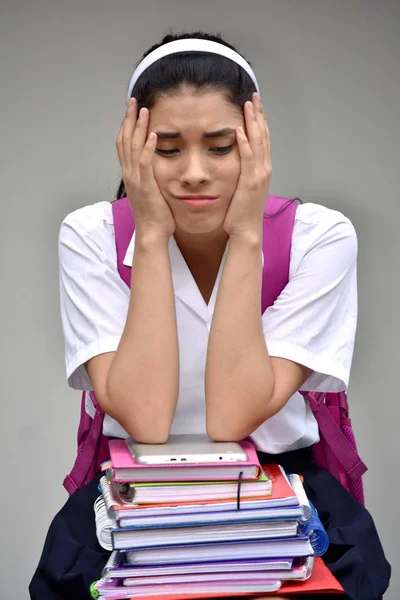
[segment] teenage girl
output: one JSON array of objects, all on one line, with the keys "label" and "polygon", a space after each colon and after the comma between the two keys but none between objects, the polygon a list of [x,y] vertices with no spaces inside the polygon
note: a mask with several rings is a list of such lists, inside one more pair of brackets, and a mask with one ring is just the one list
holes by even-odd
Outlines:
[{"label": "teenage girl", "polygon": [[[93,391],[106,414],[102,433],[112,437],[132,437],[141,442],[163,443],[171,433],[206,432],[215,440],[238,440],[251,436],[263,463],[277,462],[290,471],[304,474],[306,492],[319,511],[332,543],[323,559],[344,587],[347,600],[381,600],[391,575],[371,515],[328,473],[314,464],[311,447],[318,441],[318,427],[309,406],[298,390],[329,391],[347,390],[355,336],[357,307],[356,272],[357,239],[353,226],[343,214],[316,204],[302,204],[297,207],[291,249],[289,282],[273,306],[260,315],[262,272],[262,219],[272,173],[270,136],[254,73],[249,63],[230,45],[217,36],[197,33],[166,37],[146,53],[135,70],[129,86],[129,103],[116,143],[123,176],[116,198],[128,197],[137,225],[123,263],[132,268],[130,291],[118,274],[111,203],[99,202],[72,212],[62,223],[59,240],[61,307],[66,350],[66,370],[70,387]],[[98,578],[109,554],[96,543],[93,504],[98,494],[98,477],[72,495],[52,522],[40,562],[29,588],[32,600],[88,599],[90,583]],[[94,415],[90,402],[86,411]]]}]

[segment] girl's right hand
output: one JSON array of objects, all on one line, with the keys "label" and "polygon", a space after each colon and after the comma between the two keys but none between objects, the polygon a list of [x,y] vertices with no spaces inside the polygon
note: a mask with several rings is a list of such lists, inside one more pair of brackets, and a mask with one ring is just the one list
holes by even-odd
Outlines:
[{"label": "girl's right hand", "polygon": [[148,234],[157,238],[169,238],[174,233],[176,225],[170,208],[161,193],[153,172],[153,159],[157,142],[157,135],[153,132],[148,135],[149,112],[148,108],[142,108],[137,119],[137,101],[132,98],[129,104],[117,138],[116,145],[122,171],[122,178],[124,182],[127,196],[130,202],[135,219],[135,228],[139,236]]}]

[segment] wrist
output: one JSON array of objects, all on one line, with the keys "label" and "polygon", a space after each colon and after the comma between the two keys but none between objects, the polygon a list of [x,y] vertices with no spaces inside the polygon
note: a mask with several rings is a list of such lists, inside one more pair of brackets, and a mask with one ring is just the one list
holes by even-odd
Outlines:
[{"label": "wrist", "polygon": [[262,230],[258,231],[248,231],[236,232],[230,235],[229,239],[229,243],[230,247],[239,247],[246,248],[250,250],[253,249],[257,251],[262,249]]},{"label": "wrist", "polygon": [[152,231],[142,231],[138,229],[135,232],[135,250],[154,251],[158,249],[163,250],[168,249],[169,239],[170,236],[162,235]]}]

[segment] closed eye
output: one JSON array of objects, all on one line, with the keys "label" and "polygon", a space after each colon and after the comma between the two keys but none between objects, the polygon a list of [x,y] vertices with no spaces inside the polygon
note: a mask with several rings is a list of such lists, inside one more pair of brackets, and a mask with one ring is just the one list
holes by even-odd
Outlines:
[{"label": "closed eye", "polygon": [[[220,155],[222,154],[226,154],[233,148],[234,144],[230,144],[232,145],[221,147],[214,147],[209,149],[209,151]],[[171,156],[180,151],[178,150],[180,149],[156,149],[156,152],[161,155],[167,156]]]},{"label": "closed eye", "polygon": [[227,153],[233,148],[234,144],[232,144],[228,146],[211,148],[210,150],[215,152],[218,154],[225,154]]}]

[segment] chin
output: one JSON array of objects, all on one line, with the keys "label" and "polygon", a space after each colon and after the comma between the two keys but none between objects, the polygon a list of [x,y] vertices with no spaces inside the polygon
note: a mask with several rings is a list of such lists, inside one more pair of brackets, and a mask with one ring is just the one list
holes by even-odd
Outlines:
[{"label": "chin", "polygon": [[176,219],[176,225],[177,229],[187,234],[206,234],[223,230],[223,223],[224,219],[218,218],[208,218],[204,215],[202,216],[198,215],[195,219]]},{"label": "chin", "polygon": [[212,206],[205,208],[199,208],[184,210],[174,210],[171,208],[176,224],[176,228],[183,233],[189,234],[209,234],[223,231],[223,225],[229,206],[224,203],[222,206]]}]

